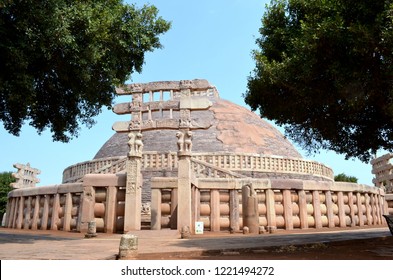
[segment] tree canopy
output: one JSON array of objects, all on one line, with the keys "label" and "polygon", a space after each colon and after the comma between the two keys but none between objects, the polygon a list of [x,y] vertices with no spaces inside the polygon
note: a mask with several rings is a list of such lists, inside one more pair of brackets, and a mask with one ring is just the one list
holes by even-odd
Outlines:
[{"label": "tree canopy", "polygon": [[14,182],[15,182],[15,178],[12,177],[12,172],[0,172],[0,216],[1,218],[6,211],[6,209],[8,198],[8,194],[12,189],[13,188],[9,185]]},{"label": "tree canopy", "polygon": [[153,6],[146,5],[141,8],[131,5],[123,4],[121,0],[27,0],[23,1],[11,0],[0,0],[0,118],[6,130],[15,135],[19,135],[22,125],[27,121],[40,133],[47,128],[50,128],[54,140],[66,142],[79,133],[81,123],[89,127],[94,124],[94,117],[100,113],[103,106],[110,107],[115,96],[115,87],[126,82],[135,71],[141,72],[145,53],[161,47],[159,36],[169,30],[171,24],[158,16],[158,10]]},{"label": "tree canopy", "polygon": [[357,178],[353,176],[349,176],[344,173],[340,173],[340,174],[334,176],[334,181],[339,182],[346,182],[357,183],[358,181],[358,179]]},{"label": "tree canopy", "polygon": [[348,158],[354,157],[366,162],[380,149],[393,151],[393,1],[355,0],[273,0],[267,7],[262,19],[261,35],[257,40],[258,49],[254,51],[255,69],[248,78],[248,89],[244,95],[245,101],[254,110],[259,110],[261,116],[274,121],[285,128],[286,135],[309,152],[316,152],[322,148],[331,150],[343,154]]}]

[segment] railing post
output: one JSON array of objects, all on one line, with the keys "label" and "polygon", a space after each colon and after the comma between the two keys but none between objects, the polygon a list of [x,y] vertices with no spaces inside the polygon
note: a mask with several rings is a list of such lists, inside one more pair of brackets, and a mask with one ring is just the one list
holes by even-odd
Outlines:
[{"label": "railing post", "polygon": [[29,229],[30,225],[31,217],[31,210],[32,198],[30,195],[27,199],[27,203],[25,217],[23,227],[25,229]]},{"label": "railing post", "polygon": [[293,228],[293,212],[292,208],[291,191],[289,190],[283,190],[283,198],[284,210],[285,228],[287,230],[292,230]]},{"label": "railing post", "polygon": [[160,230],[161,228],[161,200],[162,202],[161,193],[161,189],[152,189],[151,196],[151,229],[154,230]]},{"label": "railing post", "polygon": [[370,201],[370,197],[366,192],[365,197],[365,204],[367,221],[367,225],[371,225],[372,224],[372,220]]},{"label": "railing post", "polygon": [[320,203],[319,191],[318,190],[314,190],[312,194],[313,203],[314,213],[315,224],[315,228],[318,229],[322,228],[321,212]]},{"label": "railing post", "polygon": [[337,197],[338,209],[339,215],[340,227],[346,227],[346,218],[345,214],[344,203],[343,193],[344,192],[341,191],[337,192]]},{"label": "railing post", "polygon": [[267,216],[267,224],[269,228],[275,229],[277,225],[276,222],[275,203],[274,191],[271,189],[266,189],[266,198]]},{"label": "railing post", "polygon": [[117,203],[117,198],[116,200],[117,194],[117,187],[115,186],[108,186],[107,189],[106,207],[105,212],[105,219],[106,223],[105,224],[104,232],[109,233],[114,233],[116,230],[116,223]]},{"label": "railing post", "polygon": [[95,194],[95,190],[93,186],[83,186],[83,191],[81,195],[78,218],[77,231],[82,233],[86,233],[88,230],[88,223],[94,220],[94,214]]},{"label": "railing post", "polygon": [[232,232],[236,232],[240,230],[239,219],[239,202],[238,191],[235,189],[229,191],[230,199],[229,205],[230,209],[230,231]]},{"label": "railing post", "polygon": [[351,228],[352,227],[356,226],[355,216],[354,201],[353,196],[353,192],[348,192],[348,202],[350,209],[351,224]]},{"label": "railing post", "polygon": [[49,207],[50,197],[49,195],[44,195],[44,204],[42,216],[41,223],[41,230],[46,230],[48,226],[49,211]]},{"label": "railing post", "polygon": [[220,231],[220,197],[219,190],[213,189],[211,190],[210,209],[211,209],[210,216],[210,228],[212,232],[215,232]]},{"label": "railing post", "polygon": [[72,202],[72,194],[70,193],[66,193],[65,196],[64,216],[63,223],[63,231],[70,231],[71,227],[71,220]]},{"label": "railing post", "polygon": [[192,189],[192,224],[196,225],[195,224],[195,222],[199,221],[200,217],[200,193],[199,189],[195,186],[193,186]]},{"label": "railing post", "polygon": [[39,213],[40,203],[40,197],[38,194],[35,198],[35,200],[33,214],[31,229],[33,230],[37,230],[38,226]]},{"label": "railing post", "polygon": [[382,224],[383,207],[383,204],[381,203],[380,194],[378,193],[374,195],[376,196],[375,197],[377,205],[377,212],[378,224]]},{"label": "railing post", "polygon": [[13,226],[13,222],[15,214],[16,202],[16,198],[12,197],[8,199],[8,205],[12,205],[10,206],[10,210],[8,210],[6,218],[6,220],[7,218],[6,225],[8,228],[12,228]]},{"label": "railing post", "polygon": [[23,218],[24,202],[25,199],[22,195],[19,199],[18,211],[17,214],[16,227],[17,229],[21,229],[22,227]]},{"label": "railing post", "polygon": [[375,195],[373,194],[370,195],[371,205],[371,212],[373,220],[373,225],[377,225],[378,224],[378,220],[377,213],[376,214],[377,207],[375,197]]},{"label": "railing post", "polygon": [[334,219],[333,206],[332,195],[330,190],[325,192],[325,197],[327,210],[328,226],[330,228],[336,227],[335,226]]},{"label": "railing post", "polygon": [[[178,204],[178,192],[177,188],[173,188],[171,192],[171,200],[170,211],[171,215],[170,228],[173,229],[177,229],[177,219],[178,213],[177,215],[178,208],[177,210]],[[199,198],[199,190],[196,190],[198,196]]]},{"label": "railing post", "polygon": [[21,197],[16,197],[15,200],[15,206],[13,216],[12,224],[12,228],[16,228],[17,226],[17,222],[19,214],[18,215],[19,211],[19,205]]},{"label": "railing post", "polygon": [[58,215],[60,206],[59,195],[57,192],[54,196],[53,200],[52,213],[51,220],[51,224],[50,229],[53,230],[58,230],[57,221],[58,223],[59,217]]},{"label": "railing post", "polygon": [[363,226],[364,225],[362,203],[361,199],[362,199],[361,195],[358,191],[356,194],[357,199],[358,215],[359,222],[358,224],[359,226]]},{"label": "railing post", "polygon": [[299,190],[298,194],[299,200],[299,213],[300,219],[301,229],[307,229],[308,227],[308,221],[307,206],[306,195],[304,190]]}]

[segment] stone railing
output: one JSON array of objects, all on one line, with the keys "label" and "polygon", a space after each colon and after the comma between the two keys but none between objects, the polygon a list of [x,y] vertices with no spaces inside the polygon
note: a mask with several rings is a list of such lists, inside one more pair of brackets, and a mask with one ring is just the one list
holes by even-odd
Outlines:
[{"label": "stone railing", "polygon": [[15,190],[10,192],[8,196],[7,213],[5,226],[9,228],[39,230],[56,230],[86,232],[89,222],[96,221],[96,230],[99,232],[122,232],[124,228],[124,212],[125,186],[126,176],[123,174],[95,174],[93,175],[86,175],[81,183],[74,183]]},{"label": "stone railing", "polygon": [[142,169],[147,170],[163,170],[161,169],[171,170],[176,169],[178,166],[178,161],[177,152],[160,153],[156,152],[143,152],[142,159]]},{"label": "stone railing", "polygon": [[193,153],[194,158],[214,165],[221,168],[237,172],[249,172],[272,173],[282,173],[293,174],[310,175],[332,181],[334,180],[334,175],[332,169],[320,163],[314,161],[301,159],[302,158],[294,158],[275,156],[270,156],[242,153],[244,154],[228,153]]},{"label": "stone railing", "polygon": [[[333,172],[331,168],[317,162],[298,158],[289,158],[274,156],[267,156],[252,154],[218,153],[193,153],[195,171],[198,171],[198,164],[200,169],[200,175],[203,175],[201,169],[208,173],[214,172],[212,169],[214,167],[222,173],[226,173],[231,172],[238,175],[232,177],[238,177],[242,174],[250,177],[259,173],[269,173],[310,176],[324,180],[330,181],[334,180]],[[125,165],[126,157],[112,157],[83,162],[73,165],[65,169],[63,173],[63,183],[74,182],[79,181],[85,174],[99,174],[118,173],[125,170]],[[144,152],[142,158],[142,170],[170,170],[177,169],[178,165],[177,152],[160,153],[156,152]]]},{"label": "stone railing", "polygon": [[191,168],[197,178],[245,178],[246,176],[237,173],[229,170],[218,167],[217,166],[195,158],[191,158]]},{"label": "stone railing", "polygon": [[393,193],[393,166],[391,162],[391,161],[393,157],[393,153],[389,153],[387,154],[382,156],[374,159],[371,161],[372,167],[372,173],[376,176],[373,180],[373,182],[376,186],[385,188],[387,193]]},{"label": "stone railing", "polygon": [[[371,187],[352,183],[324,182],[301,180],[282,180],[239,178],[193,178],[192,183],[192,210],[193,222],[202,221],[206,230],[215,231],[236,231],[243,228],[242,186],[252,185],[258,201],[258,219],[260,227],[282,230],[356,227],[383,225],[382,215],[393,212],[393,196],[385,194],[382,188]],[[125,217],[126,174],[90,174],[83,177],[83,182],[14,190],[9,192],[5,225],[9,228],[39,230],[57,230],[87,232],[88,222],[95,221],[97,232],[124,232]],[[178,182],[177,178],[152,178],[151,229],[177,228],[177,205],[178,195],[177,190]]]},{"label": "stone railing", "polygon": [[111,157],[82,162],[68,167],[64,170],[63,175],[62,183],[67,183],[76,182],[80,180],[84,176],[88,174],[115,174],[124,171],[126,162],[126,156],[122,157]]},{"label": "stone railing", "polygon": [[15,190],[10,192],[8,196],[7,215],[5,226],[9,228],[40,230],[80,230],[80,219],[82,195],[84,191],[82,183],[74,183],[72,184],[67,184],[50,186],[36,187]]},{"label": "stone railing", "polygon": [[[227,179],[207,178],[197,180],[196,185],[193,185],[192,198],[193,222],[202,221],[206,230],[215,231],[236,231],[243,228],[242,210],[242,199],[241,190],[243,185],[251,183],[257,194],[259,219],[259,227],[285,230],[316,228],[336,228],[372,226],[385,224],[382,215],[389,212],[383,189],[350,183],[308,181],[304,180],[237,179]],[[152,183],[152,229],[173,228],[176,223],[176,212],[177,182],[176,178],[156,178]]]}]

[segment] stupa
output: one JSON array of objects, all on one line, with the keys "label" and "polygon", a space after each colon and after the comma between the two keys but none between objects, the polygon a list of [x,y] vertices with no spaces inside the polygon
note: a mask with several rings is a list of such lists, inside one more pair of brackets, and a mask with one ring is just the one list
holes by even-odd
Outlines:
[{"label": "stupa", "polygon": [[191,80],[156,82],[127,85],[117,90],[118,94],[130,97],[130,101],[114,105],[113,112],[127,117],[112,126],[116,133],[102,146],[93,159],[70,166],[64,170],[62,184],[58,185],[14,190],[9,195],[6,226],[13,228],[87,231],[88,223],[95,222],[98,232],[124,232],[141,229],[142,225],[153,230],[168,228],[194,233],[196,224],[203,224],[204,230],[259,233],[280,230],[293,230],[374,226],[384,224],[383,215],[391,210],[386,202],[384,188],[353,183],[334,182],[333,170],[321,163],[304,159],[291,143],[275,128],[250,110],[220,98],[218,90],[206,80]]}]

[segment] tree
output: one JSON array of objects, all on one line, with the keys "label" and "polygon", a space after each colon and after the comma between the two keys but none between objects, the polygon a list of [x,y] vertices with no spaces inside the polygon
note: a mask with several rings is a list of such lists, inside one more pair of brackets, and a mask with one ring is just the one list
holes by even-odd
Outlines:
[{"label": "tree", "polygon": [[339,182],[346,182],[357,183],[358,181],[358,179],[357,178],[353,176],[349,176],[343,173],[341,173],[339,174],[334,177],[334,181]]},{"label": "tree", "polygon": [[13,182],[15,182],[15,178],[12,177],[12,172],[0,172],[0,216],[1,218],[6,211],[6,209],[8,198],[8,194],[12,189],[13,188],[9,185]]},{"label": "tree", "polygon": [[54,140],[66,142],[79,133],[81,123],[90,128],[94,123],[94,117],[100,113],[103,106],[110,107],[115,96],[115,87],[124,83],[134,71],[141,72],[145,53],[161,47],[159,35],[170,29],[170,23],[157,16],[158,10],[153,6],[138,7],[123,4],[121,0],[27,0],[23,1],[9,0],[0,0],[0,118],[6,130],[14,135],[18,135],[25,120],[40,133],[46,128],[50,128]]},{"label": "tree", "polygon": [[254,51],[255,71],[249,75],[247,90],[244,95],[245,101],[254,110],[259,110],[261,116],[274,121],[285,128],[286,135],[310,153],[315,152],[322,148],[331,150],[366,162],[380,149],[393,151],[393,1],[353,0],[273,0],[262,17],[261,37],[257,39],[259,49]]}]

